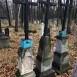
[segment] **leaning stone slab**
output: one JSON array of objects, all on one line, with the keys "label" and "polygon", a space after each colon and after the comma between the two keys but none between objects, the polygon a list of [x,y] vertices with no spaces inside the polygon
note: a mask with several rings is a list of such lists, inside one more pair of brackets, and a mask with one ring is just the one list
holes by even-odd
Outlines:
[{"label": "leaning stone slab", "polygon": [[51,50],[51,40],[49,36],[42,36],[42,38],[40,40],[38,53],[36,59],[37,59],[36,62],[35,73],[36,71],[36,77],[55,77],[55,72],[52,68],[52,57],[51,53],[52,55]]},{"label": "leaning stone slab", "polygon": [[6,48],[10,47],[9,42],[9,37],[8,37],[4,35],[0,35],[0,48]]}]

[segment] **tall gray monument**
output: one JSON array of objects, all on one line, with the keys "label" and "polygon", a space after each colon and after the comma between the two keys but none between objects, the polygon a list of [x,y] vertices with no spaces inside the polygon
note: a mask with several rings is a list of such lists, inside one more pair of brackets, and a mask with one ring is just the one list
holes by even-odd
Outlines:
[{"label": "tall gray monument", "polygon": [[36,65],[35,69],[36,77],[55,77],[55,72],[52,68],[52,59],[51,46],[51,42],[50,33],[50,29],[48,27],[49,11],[49,7],[52,6],[56,6],[56,4],[55,3],[51,3],[50,0],[42,1],[43,0],[40,1],[41,5],[42,5],[42,4],[46,6],[45,16],[45,20],[44,25],[45,23],[44,29],[44,33],[41,38],[39,43],[39,47],[38,52],[36,59]]}]

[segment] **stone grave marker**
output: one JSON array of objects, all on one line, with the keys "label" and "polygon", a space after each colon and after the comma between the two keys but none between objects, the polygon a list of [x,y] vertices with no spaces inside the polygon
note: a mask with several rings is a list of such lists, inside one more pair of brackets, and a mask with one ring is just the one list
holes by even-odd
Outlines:
[{"label": "stone grave marker", "polygon": [[[51,50],[51,42],[50,33],[50,29],[48,27],[49,11],[49,7],[52,6],[56,6],[56,4],[55,3],[51,3],[50,0],[45,0],[47,1],[40,1],[40,3],[45,5],[46,6],[45,19],[45,23],[44,21],[45,26],[43,26],[44,28],[44,32],[41,33],[43,34],[40,40],[39,45],[38,53],[36,59],[36,65],[35,69],[36,77],[55,77],[55,72],[52,68],[52,57],[51,53],[52,55]],[[42,30],[43,30],[43,29],[42,28]]]},{"label": "stone grave marker", "polygon": [[28,18],[29,14],[29,7],[30,5],[35,6],[39,5],[35,2],[29,2],[29,0],[13,0],[14,3],[19,4],[23,4],[24,6],[24,26],[25,38],[23,39],[21,39],[20,46],[18,52],[18,65],[19,67],[18,68],[20,73],[20,77],[35,77],[36,76],[33,70],[34,66],[34,53],[32,45],[33,47],[33,42],[30,38],[29,40],[28,34],[29,32],[28,28],[29,24],[28,26],[29,22],[28,19],[29,21],[29,16]]},{"label": "stone grave marker", "polygon": [[65,7],[63,19],[62,22],[63,20],[62,25],[62,32],[61,30],[59,34],[56,38],[56,49],[54,53],[54,57],[52,65],[55,70],[58,74],[61,74],[68,71],[68,69],[70,69],[69,61],[68,50],[68,34],[66,32],[66,27],[65,29],[66,25],[65,27],[67,18],[68,6],[70,9],[71,6],[69,4],[69,0],[66,0],[66,4],[62,4],[61,1],[62,0],[60,0],[60,4],[61,8],[63,5]]},{"label": "stone grave marker", "polygon": [[2,31],[2,30],[1,26],[2,28],[1,21],[3,19],[5,19],[5,17],[0,17],[0,48],[6,48],[10,47],[9,42],[9,37],[5,35]]}]

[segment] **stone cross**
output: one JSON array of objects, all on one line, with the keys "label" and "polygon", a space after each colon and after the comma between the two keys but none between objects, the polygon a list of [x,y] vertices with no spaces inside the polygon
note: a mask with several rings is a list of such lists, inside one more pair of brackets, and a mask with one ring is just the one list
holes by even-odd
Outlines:
[{"label": "stone cross", "polygon": [[24,6],[24,29],[25,35],[25,39],[21,39],[20,47],[18,51],[18,63],[19,69],[18,67],[20,74],[20,76],[25,77],[35,77],[35,74],[33,70],[34,66],[34,57],[33,50],[32,45],[33,47],[33,42],[30,38],[29,40],[28,34],[29,30],[28,31],[29,21],[28,22],[29,18],[28,15],[29,17],[29,6],[31,5],[35,6],[39,5],[35,2],[30,2],[27,0],[14,0],[14,3],[21,4],[25,5]]},{"label": "stone cross", "polygon": [[[68,7],[72,7],[69,5],[69,0],[66,0],[66,4],[64,4],[60,3],[60,5],[65,7],[63,19],[62,24],[62,29],[58,36],[56,38],[56,49],[54,53],[54,57],[52,65],[56,72],[60,74],[61,74],[69,70],[70,68],[69,62],[68,49],[68,35],[65,30],[65,23],[66,25],[67,15]],[[60,1],[61,3],[61,0]]]},{"label": "stone cross", "polygon": [[46,7],[45,18],[44,27],[43,25],[44,29],[44,33],[40,40],[39,45],[38,53],[36,59],[36,65],[35,69],[36,77],[55,77],[55,73],[53,69],[52,68],[52,57],[51,53],[52,55],[51,50],[51,42],[50,33],[50,29],[48,27],[49,11],[49,7],[51,6],[55,6],[56,4],[55,3],[51,3],[50,0],[42,1],[40,0],[40,3],[45,5]]}]

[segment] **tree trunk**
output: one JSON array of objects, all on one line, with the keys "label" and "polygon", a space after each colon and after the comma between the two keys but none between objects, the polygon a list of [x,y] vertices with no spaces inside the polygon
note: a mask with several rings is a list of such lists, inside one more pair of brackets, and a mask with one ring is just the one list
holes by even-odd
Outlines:
[{"label": "tree trunk", "polygon": [[[72,17],[72,7],[70,7],[69,10],[68,19],[67,28],[67,32],[69,35],[71,31],[70,30],[71,23]],[[70,5],[73,6],[73,0],[70,0]]]},{"label": "tree trunk", "polygon": [[15,4],[15,32],[18,32],[18,6],[19,5]]},{"label": "tree trunk", "polygon": [[75,22],[77,25],[77,6],[75,9]]},{"label": "tree trunk", "polygon": [[6,4],[7,14],[9,25],[10,26],[12,26],[11,23],[10,15],[9,12],[7,0],[6,0]]},{"label": "tree trunk", "polygon": [[21,20],[20,25],[22,29],[23,27],[23,18],[24,20],[23,16],[24,12],[24,7],[22,3],[21,8],[21,14],[20,12],[21,15],[20,16]]}]

